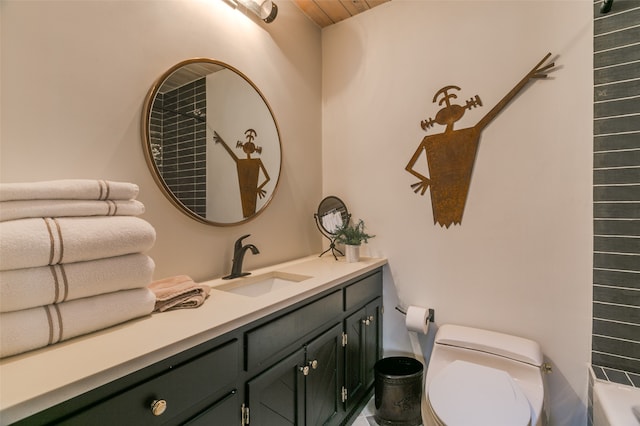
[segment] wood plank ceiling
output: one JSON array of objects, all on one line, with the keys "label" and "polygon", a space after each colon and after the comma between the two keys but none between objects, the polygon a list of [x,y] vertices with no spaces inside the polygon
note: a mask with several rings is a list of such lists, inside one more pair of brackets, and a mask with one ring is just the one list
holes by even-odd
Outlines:
[{"label": "wood plank ceiling", "polygon": [[387,2],[391,0],[294,0],[294,3],[314,22],[319,26],[323,28],[368,10],[374,7]]}]

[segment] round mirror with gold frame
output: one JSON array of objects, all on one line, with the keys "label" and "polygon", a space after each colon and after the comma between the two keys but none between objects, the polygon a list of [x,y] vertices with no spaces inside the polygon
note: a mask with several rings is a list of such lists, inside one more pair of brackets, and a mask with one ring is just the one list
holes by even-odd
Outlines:
[{"label": "round mirror with gold frame", "polygon": [[203,223],[220,226],[227,226],[245,223],[264,211],[272,199],[278,184],[281,168],[281,143],[278,125],[267,101],[255,84],[234,67],[216,60],[204,58],[195,58],[180,62],[165,72],[153,85],[145,101],[142,126],[142,143],[147,163],[156,182],[167,198],[185,214]]}]

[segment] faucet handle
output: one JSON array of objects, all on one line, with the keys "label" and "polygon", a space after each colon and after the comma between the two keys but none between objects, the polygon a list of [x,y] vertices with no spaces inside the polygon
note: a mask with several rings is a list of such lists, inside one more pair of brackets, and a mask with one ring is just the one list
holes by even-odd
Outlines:
[{"label": "faucet handle", "polygon": [[240,249],[242,246],[242,240],[249,237],[252,234],[247,234],[242,236],[236,240],[235,245],[236,249]]}]

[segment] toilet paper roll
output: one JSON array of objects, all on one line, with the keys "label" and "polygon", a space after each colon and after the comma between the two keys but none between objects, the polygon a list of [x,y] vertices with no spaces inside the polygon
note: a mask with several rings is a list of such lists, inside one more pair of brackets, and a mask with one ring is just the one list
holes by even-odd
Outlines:
[{"label": "toilet paper roll", "polygon": [[429,315],[429,312],[427,308],[416,306],[409,306],[406,313],[405,323],[408,330],[424,334],[427,334],[429,325],[428,319]]}]

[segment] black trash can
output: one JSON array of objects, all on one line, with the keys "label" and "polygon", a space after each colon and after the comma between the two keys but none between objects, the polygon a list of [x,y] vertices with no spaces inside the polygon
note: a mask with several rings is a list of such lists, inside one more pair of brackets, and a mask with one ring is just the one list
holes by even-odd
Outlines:
[{"label": "black trash can", "polygon": [[423,389],[423,364],[414,358],[404,357],[388,357],[380,360],[374,365],[375,377],[375,419],[379,425],[390,426],[417,426],[422,424],[421,411],[421,402]]}]

